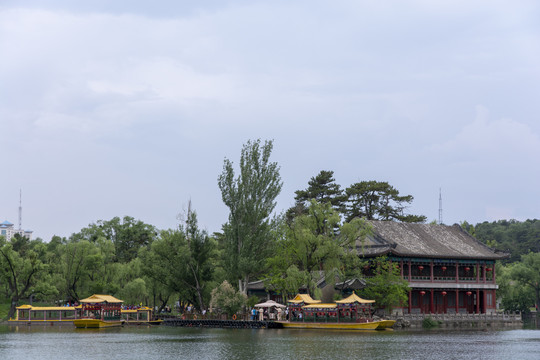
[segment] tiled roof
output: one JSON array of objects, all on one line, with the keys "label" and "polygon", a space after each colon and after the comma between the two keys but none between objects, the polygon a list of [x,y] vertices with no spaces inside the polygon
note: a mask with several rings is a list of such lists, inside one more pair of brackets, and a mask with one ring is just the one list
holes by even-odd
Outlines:
[{"label": "tiled roof", "polygon": [[452,226],[429,224],[405,223],[386,221],[368,221],[373,230],[373,234],[366,239],[363,246],[360,240],[357,241],[357,250],[367,256],[375,256],[389,254],[400,256],[463,259],[497,259],[506,258],[508,254],[490,248],[480,242],[456,224]]}]

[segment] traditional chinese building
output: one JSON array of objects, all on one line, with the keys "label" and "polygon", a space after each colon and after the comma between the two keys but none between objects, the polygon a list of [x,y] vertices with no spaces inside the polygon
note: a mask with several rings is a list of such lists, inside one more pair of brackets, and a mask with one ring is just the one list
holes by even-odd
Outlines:
[{"label": "traditional chinese building", "polygon": [[365,239],[363,244],[358,240],[357,249],[367,259],[385,255],[393,262],[399,264],[402,278],[409,282],[410,290],[407,302],[398,312],[409,313],[493,313],[496,309],[496,291],[499,287],[496,283],[495,261],[508,257],[508,254],[490,248],[477,240],[458,225],[449,226],[443,225],[403,223],[384,221],[368,221],[374,232]]}]

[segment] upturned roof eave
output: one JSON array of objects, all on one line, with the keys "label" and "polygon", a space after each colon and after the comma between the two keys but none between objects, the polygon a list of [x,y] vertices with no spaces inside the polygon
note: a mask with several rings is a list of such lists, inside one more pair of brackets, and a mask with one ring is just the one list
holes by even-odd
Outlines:
[{"label": "upturned roof eave", "polygon": [[404,253],[391,248],[388,248],[381,251],[368,254],[361,254],[361,256],[366,257],[374,257],[388,255],[393,255],[401,257],[410,257],[431,259],[435,258],[442,259],[453,259],[458,260],[462,259],[481,260],[499,260],[509,258],[511,255],[506,253],[502,254],[495,254],[498,256],[491,256],[479,255],[475,256],[457,255],[435,254]]}]

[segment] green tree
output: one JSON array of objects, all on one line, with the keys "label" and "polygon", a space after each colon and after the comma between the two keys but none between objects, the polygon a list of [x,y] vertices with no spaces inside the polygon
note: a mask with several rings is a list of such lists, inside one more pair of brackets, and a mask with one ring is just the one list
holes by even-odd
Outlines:
[{"label": "green tree", "polygon": [[509,253],[510,257],[502,262],[509,263],[520,261],[522,255],[528,254],[530,252],[540,252],[540,220],[533,219],[521,222],[516,220],[502,220],[491,222],[484,222],[475,225],[475,238],[491,247],[495,247]]},{"label": "green tree", "polygon": [[10,317],[14,315],[16,308],[21,300],[31,297],[46,297],[57,292],[56,288],[52,284],[47,268],[40,258],[46,247],[41,241],[31,241],[27,238],[23,240],[17,233],[11,241],[7,241],[4,237],[0,237],[0,281],[6,284],[6,293],[11,301],[11,306],[8,314]]},{"label": "green tree", "polygon": [[137,278],[131,281],[130,281],[124,286],[120,292],[120,295],[124,301],[124,303],[131,304],[146,304],[148,295],[146,284],[145,280],[141,278]]},{"label": "green tree", "polygon": [[512,267],[511,277],[520,284],[533,290],[534,294],[534,301],[537,309],[540,309],[540,253],[530,253],[521,256],[521,261]]},{"label": "green tree", "polygon": [[346,215],[347,222],[356,217],[360,217],[369,220],[395,220],[405,222],[425,222],[427,217],[420,215],[405,214],[404,211],[413,200],[413,195],[400,196],[399,191],[386,182],[370,181],[363,181],[351,185],[346,190],[348,205]]},{"label": "green tree", "polygon": [[195,212],[189,212],[185,227],[181,225],[178,230],[170,230],[162,231],[160,238],[154,241],[150,249],[143,249],[140,253],[145,274],[163,285],[169,292],[179,294],[180,298],[196,305],[199,310],[205,309],[205,298],[209,297],[210,290],[208,286],[213,279],[213,267],[216,255],[216,241],[209,237],[206,232],[199,229]]},{"label": "green tree", "polygon": [[340,185],[335,182],[333,171],[321,170],[319,174],[309,180],[307,189],[295,191],[295,205],[287,211],[287,221],[290,223],[294,217],[306,214],[311,200],[314,200],[320,203],[330,203],[335,210],[342,213],[345,209],[346,196],[340,186]]},{"label": "green tree", "polygon": [[63,296],[62,299],[72,302],[78,301],[81,297],[81,291],[88,293],[89,283],[91,276],[87,259],[98,254],[99,249],[96,246],[88,241],[84,240],[79,242],[70,242],[57,248],[58,260],[56,270],[59,276],[57,286]]},{"label": "green tree", "polygon": [[516,281],[512,277],[512,268],[520,263],[516,263],[504,265],[497,262],[496,266],[497,278],[497,284],[499,285],[499,289],[497,292],[497,297],[501,299],[501,305],[504,310],[509,311],[513,311],[530,312],[531,303],[532,305],[535,300],[534,290],[531,288]]},{"label": "green tree", "polygon": [[224,282],[211,291],[211,301],[210,305],[212,310],[216,308],[227,313],[230,316],[232,316],[238,312],[245,305],[247,300],[247,296],[243,293],[234,289],[226,280]]},{"label": "green tree", "polygon": [[126,215],[123,219],[116,217],[107,221],[100,220],[95,224],[91,224],[86,228],[82,229],[79,233],[73,235],[71,240],[87,240],[91,242],[95,242],[101,237],[108,239],[113,243],[115,250],[115,262],[121,262],[126,263],[134,259],[137,255],[140,248],[150,245],[157,236],[157,232],[154,226],[147,224]]},{"label": "green tree", "polygon": [[281,191],[282,184],[277,163],[269,161],[273,146],[273,141],[266,141],[261,147],[261,142],[258,140],[253,142],[249,141],[243,146],[240,159],[240,173],[236,178],[232,163],[229,159],[224,160],[223,170],[218,179],[218,184],[222,194],[222,200],[229,209],[229,215],[228,222],[223,225],[223,232],[225,245],[223,254],[224,266],[229,278],[238,282],[240,291],[246,293],[246,287],[250,279],[260,274],[263,270],[266,259],[271,253],[273,243],[272,226],[270,217],[276,205],[276,198]]},{"label": "green tree", "polygon": [[87,295],[102,293],[116,295],[121,288],[121,284],[117,280],[117,276],[121,267],[119,263],[115,262],[115,247],[112,241],[100,235],[95,243],[97,251],[93,252],[85,258],[85,268],[86,266],[89,281],[87,291]]},{"label": "green tree", "polygon": [[329,202],[322,204],[311,199],[307,214],[296,217],[292,224],[288,225],[286,229],[285,238],[279,242],[276,255],[269,259],[270,271],[268,283],[283,293],[293,292],[298,290],[301,286],[306,286],[310,294],[315,295],[317,281],[323,272],[330,283],[334,281],[336,276],[340,277],[346,272],[345,265],[352,263],[342,261],[349,256],[357,259],[356,241],[365,237],[370,231],[369,227],[363,220],[358,218],[348,223],[340,224],[340,217],[338,212],[333,208]]},{"label": "green tree", "polygon": [[374,275],[366,278],[367,287],[359,291],[360,295],[368,299],[372,299],[376,301],[377,306],[386,308],[390,312],[394,307],[399,306],[407,301],[409,288],[407,281],[401,278],[399,266],[391,262],[385,257],[380,257],[372,260],[370,267]]}]

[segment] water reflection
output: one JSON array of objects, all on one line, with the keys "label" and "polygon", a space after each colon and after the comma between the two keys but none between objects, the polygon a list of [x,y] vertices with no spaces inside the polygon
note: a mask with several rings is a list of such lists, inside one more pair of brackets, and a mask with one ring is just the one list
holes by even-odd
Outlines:
[{"label": "water reflection", "polygon": [[174,328],[170,327],[130,327],[95,330],[86,329],[76,330],[70,327],[21,326],[17,327],[0,326],[0,359],[65,359],[82,358],[133,359],[308,359],[464,359],[537,359],[540,352],[540,330],[470,331],[394,331],[380,332],[297,330],[285,329],[275,330]]}]

